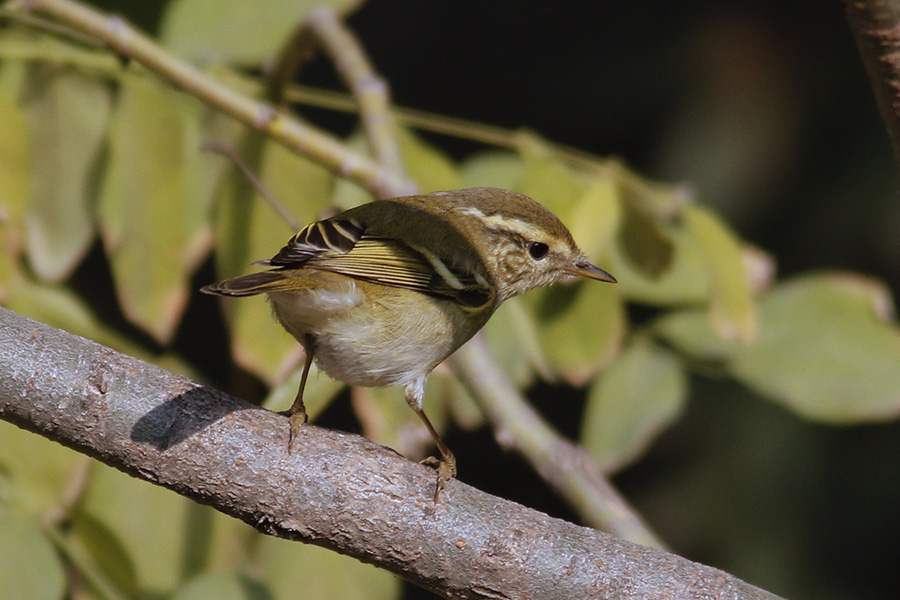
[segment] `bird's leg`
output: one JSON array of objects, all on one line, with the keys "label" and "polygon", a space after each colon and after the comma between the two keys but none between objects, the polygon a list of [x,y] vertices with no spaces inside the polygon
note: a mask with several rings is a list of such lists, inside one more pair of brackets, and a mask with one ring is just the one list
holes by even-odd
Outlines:
[{"label": "bird's leg", "polygon": [[288,412],[290,427],[288,453],[292,452],[295,439],[298,437],[301,426],[308,421],[308,417],[303,400],[303,395],[314,355],[314,344],[311,336],[306,336],[305,353],[305,361],[298,391],[294,401]]},{"label": "bird's leg", "polygon": [[457,470],[455,457],[436,430],[424,412],[422,406],[422,401],[424,393],[424,384],[407,386],[406,391],[406,399],[408,404],[416,413],[425,425],[442,456],[437,460],[432,457],[422,462],[426,464],[434,464],[436,461],[438,474],[435,491],[434,500],[438,502],[441,490],[449,479],[456,476]]}]

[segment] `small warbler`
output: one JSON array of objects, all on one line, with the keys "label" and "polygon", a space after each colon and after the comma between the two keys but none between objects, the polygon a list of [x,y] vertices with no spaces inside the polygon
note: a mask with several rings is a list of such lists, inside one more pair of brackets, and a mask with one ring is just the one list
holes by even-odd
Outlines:
[{"label": "small warbler", "polygon": [[275,268],[202,287],[204,293],[231,296],[267,294],[277,320],[305,347],[306,359],[299,389],[290,411],[289,450],[307,416],[302,397],[312,359],[329,376],[353,385],[373,387],[404,385],[406,401],[425,424],[441,455],[437,463],[436,501],[446,481],[456,475],[456,460],[423,411],[422,404],[427,375],[480,329],[504,300],[534,288],[583,277],[614,283],[612,275],[590,263],[575,243],[569,231],[554,214],[527,196],[496,188],[472,188],[372,201],[301,229],[272,259],[257,262]]}]

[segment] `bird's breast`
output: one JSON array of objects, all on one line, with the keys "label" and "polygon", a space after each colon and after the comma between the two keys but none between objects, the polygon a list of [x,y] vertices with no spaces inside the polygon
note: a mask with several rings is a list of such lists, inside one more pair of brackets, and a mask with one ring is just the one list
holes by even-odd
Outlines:
[{"label": "bird's breast", "polygon": [[319,367],[333,378],[355,385],[374,387],[408,384],[421,379],[474,334],[482,324],[473,322],[455,303],[401,288],[392,288],[336,275],[317,288],[269,294],[274,311],[282,325],[309,350],[308,340],[312,339],[314,356]]}]

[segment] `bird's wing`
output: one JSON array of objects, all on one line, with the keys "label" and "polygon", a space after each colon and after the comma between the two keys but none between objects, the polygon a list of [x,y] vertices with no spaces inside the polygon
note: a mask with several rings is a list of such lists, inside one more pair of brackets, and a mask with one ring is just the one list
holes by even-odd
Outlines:
[{"label": "bird's wing", "polygon": [[316,222],[297,233],[277,255],[262,264],[288,269],[308,268],[336,273],[378,284],[409,289],[433,296],[445,297],[471,307],[481,306],[493,299],[492,288],[483,277],[455,271],[443,260],[426,249],[413,247],[398,240],[367,234],[363,224],[354,220],[333,219]]}]

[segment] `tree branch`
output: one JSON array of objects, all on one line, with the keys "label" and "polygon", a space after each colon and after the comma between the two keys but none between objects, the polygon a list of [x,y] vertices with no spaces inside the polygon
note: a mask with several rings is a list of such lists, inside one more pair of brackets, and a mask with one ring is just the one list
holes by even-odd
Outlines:
[{"label": "tree branch", "polygon": [[24,9],[53,19],[60,24],[102,42],[121,55],[137,61],[169,82],[243,123],[252,126],[296,152],[312,159],[339,175],[346,177],[365,187],[380,197],[391,197],[399,195],[407,188],[407,181],[366,156],[349,151],[345,145],[329,134],[299,120],[265,102],[247,97],[216,81],[193,66],[171,55],[120,17],[110,17],[88,6],[69,0],[11,0],[4,5],[7,10],[14,13]]},{"label": "tree branch", "polygon": [[845,10],[850,28],[856,41],[864,66],[874,92],[879,111],[885,124],[893,150],[895,161],[900,170],[900,3],[895,0],[844,0]]},{"label": "tree branch", "polygon": [[247,522],[264,533],[320,545],[377,565],[448,598],[513,598],[682,599],[707,598],[768,599],[777,598],[727,574],[668,553],[623,541],[598,531],[578,526],[484,493],[451,479],[439,504],[432,502],[433,472],[359,436],[306,426],[293,454],[286,454],[288,426],[285,418],[113,350],[0,308],[0,418],[55,440],[139,478],[163,486]]}]

